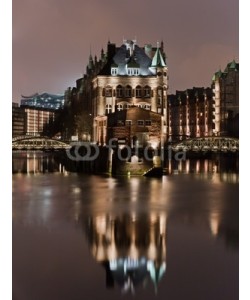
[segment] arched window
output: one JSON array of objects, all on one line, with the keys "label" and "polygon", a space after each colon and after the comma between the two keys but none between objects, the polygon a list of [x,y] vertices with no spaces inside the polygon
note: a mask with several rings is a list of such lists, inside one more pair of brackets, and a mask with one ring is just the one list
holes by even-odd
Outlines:
[{"label": "arched window", "polygon": [[136,98],[141,98],[142,96],[142,90],[141,86],[136,86],[136,90],[135,88],[136,94]]},{"label": "arched window", "polygon": [[123,105],[122,104],[118,104],[117,107],[118,112],[119,111],[123,110]]},{"label": "arched window", "polygon": [[107,104],[105,109],[105,113],[108,114],[112,112],[112,105],[108,104]]},{"label": "arched window", "polygon": [[118,85],[116,89],[116,97],[118,98],[122,98],[123,96],[123,87],[120,85]]},{"label": "arched window", "polygon": [[112,87],[108,86],[105,88],[105,97],[112,97]]},{"label": "arched window", "polygon": [[144,89],[144,97],[146,98],[150,98],[151,96],[151,88],[149,86],[145,86]]},{"label": "arched window", "polygon": [[131,98],[132,96],[132,90],[131,86],[127,85],[125,91],[125,97],[127,98]]},{"label": "arched window", "polygon": [[127,109],[130,108],[131,105],[126,103],[125,103],[123,107],[125,108],[123,109]]}]

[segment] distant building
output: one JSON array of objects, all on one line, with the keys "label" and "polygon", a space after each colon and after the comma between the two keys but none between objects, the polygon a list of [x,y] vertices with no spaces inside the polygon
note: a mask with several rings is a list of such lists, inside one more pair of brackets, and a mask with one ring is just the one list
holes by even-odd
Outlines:
[{"label": "distant building", "polygon": [[[98,122],[106,116],[117,111],[123,111],[135,106],[159,114],[163,117],[163,123],[161,135],[164,140],[166,140],[167,134],[167,114],[168,68],[166,62],[166,57],[163,47],[163,43],[159,44],[155,47],[149,44],[145,45],[144,47],[140,47],[135,40],[124,40],[122,45],[119,47],[109,42],[107,46],[107,54],[102,49],[100,61],[90,55],[89,61],[85,75],[76,81],[76,87],[66,91],[65,96],[65,105],[70,105],[77,114],[79,107],[91,114],[93,118],[94,128]],[[99,141],[99,132],[95,127],[93,134],[93,141]],[[105,136],[108,136],[106,131]]]},{"label": "distant building", "polygon": [[57,112],[55,110],[51,110],[47,109],[22,106],[20,108],[17,103],[12,103],[12,137],[15,137],[25,135],[37,136],[38,135],[45,135],[50,132],[45,131],[48,130],[47,126],[54,122],[55,118]]},{"label": "distant building", "polygon": [[26,120],[25,116],[25,112],[23,108],[19,107],[19,104],[17,103],[12,102],[12,137],[20,136],[25,134]]},{"label": "distant building", "polygon": [[38,108],[42,108],[55,110],[63,108],[64,104],[64,95],[57,95],[46,93],[38,94],[37,92],[36,94],[29,96],[22,96],[21,102],[21,106],[26,106]]},{"label": "distant building", "polygon": [[239,136],[239,63],[237,63],[233,60],[232,62],[228,63],[224,71],[219,70],[219,71],[215,73],[212,79],[212,86],[214,94],[214,128],[213,133],[218,136]]},{"label": "distant building", "polygon": [[169,139],[173,141],[178,140],[182,140],[188,138],[201,137],[212,136],[213,132],[213,94],[211,88],[198,88],[194,87],[194,88],[183,91],[176,91],[175,95],[168,95],[169,113]]},{"label": "distant building", "polygon": [[26,122],[25,130],[25,134],[34,136],[39,135],[44,135],[46,131],[46,125],[48,125],[55,121],[55,111],[53,110],[38,108],[24,107],[23,105],[23,108],[25,112],[25,124]]}]

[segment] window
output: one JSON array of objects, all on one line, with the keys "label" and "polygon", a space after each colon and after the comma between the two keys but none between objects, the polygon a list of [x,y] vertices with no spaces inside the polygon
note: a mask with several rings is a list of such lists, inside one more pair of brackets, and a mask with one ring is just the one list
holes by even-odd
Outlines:
[{"label": "window", "polygon": [[136,86],[136,90],[135,88],[136,94],[136,98],[141,98],[142,96],[142,91],[141,86]]},{"label": "window", "polygon": [[132,120],[126,120],[126,126],[131,126],[132,124]]},{"label": "window", "polygon": [[116,89],[116,97],[119,98],[123,97],[123,87],[120,85],[118,85]]},{"label": "window", "polygon": [[118,71],[118,69],[116,68],[111,68],[111,75],[114,75],[112,76],[117,75]]},{"label": "window", "polygon": [[145,120],[145,126],[151,126],[151,120]]},{"label": "window", "polygon": [[132,75],[139,75],[140,72],[138,68],[128,68],[127,70],[127,74],[131,76]]},{"label": "window", "polygon": [[131,105],[129,104],[124,104],[124,109],[126,109],[130,108]]},{"label": "window", "polygon": [[138,126],[144,126],[144,121],[142,120],[138,120],[137,123]]},{"label": "window", "polygon": [[119,111],[123,110],[123,105],[122,104],[118,104],[117,107],[118,112]]},{"label": "window", "polygon": [[111,87],[107,87],[105,90],[105,97],[112,97],[112,88]]},{"label": "window", "polygon": [[125,93],[125,97],[130,98],[132,97],[132,90],[131,86],[127,85],[129,86],[126,86]]},{"label": "window", "polygon": [[112,111],[112,105],[108,104],[110,105],[106,105],[105,112],[107,114],[111,113]]},{"label": "window", "polygon": [[144,97],[147,98],[151,97],[151,88],[149,86],[145,86],[144,89]]}]

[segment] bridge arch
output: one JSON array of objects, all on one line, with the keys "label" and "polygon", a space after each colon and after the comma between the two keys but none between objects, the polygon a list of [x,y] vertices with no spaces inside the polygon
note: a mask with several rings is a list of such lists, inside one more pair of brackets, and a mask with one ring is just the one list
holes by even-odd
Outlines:
[{"label": "bridge arch", "polygon": [[72,147],[68,144],[58,140],[52,139],[45,137],[26,137],[24,138],[16,139],[12,141],[12,150],[55,150],[68,149]]},{"label": "bridge arch", "polygon": [[203,137],[199,138],[195,138],[187,139],[177,143],[171,145],[172,150],[175,151],[185,151],[202,152],[206,152],[210,151],[215,152],[238,152],[239,150],[239,139],[231,137]]}]

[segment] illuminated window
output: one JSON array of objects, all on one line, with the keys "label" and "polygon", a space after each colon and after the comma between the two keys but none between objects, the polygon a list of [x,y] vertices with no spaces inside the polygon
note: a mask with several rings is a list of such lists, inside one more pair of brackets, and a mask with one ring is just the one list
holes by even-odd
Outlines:
[{"label": "illuminated window", "polygon": [[125,97],[130,98],[132,97],[132,90],[131,86],[127,85],[129,86],[126,86],[125,93]]},{"label": "illuminated window", "polygon": [[124,104],[124,109],[126,109],[130,108],[131,105],[129,104]]},{"label": "illuminated window", "polygon": [[123,87],[120,85],[118,85],[116,89],[116,97],[119,98],[123,97]]},{"label": "illuminated window", "polygon": [[117,76],[118,70],[117,68],[111,68],[111,75],[115,76],[116,74]]},{"label": "illuminated window", "polygon": [[139,75],[140,71],[139,68],[128,68],[127,70],[127,74],[130,76],[137,75]]},{"label": "illuminated window", "polygon": [[117,107],[118,112],[119,111],[123,110],[123,105],[122,104],[118,104]]},{"label": "illuminated window", "polygon": [[142,96],[142,90],[141,86],[136,86],[136,90],[135,88],[136,94],[136,98],[141,98]]},{"label": "illuminated window", "polygon": [[145,86],[144,89],[144,97],[147,98],[151,97],[151,88],[149,86]]},{"label": "illuminated window", "polygon": [[112,112],[112,105],[108,104],[107,106],[106,104],[105,113],[108,114]]},{"label": "illuminated window", "polygon": [[145,120],[145,126],[151,126],[151,120]]},{"label": "illuminated window", "polygon": [[105,90],[105,97],[112,97],[112,88],[111,87],[107,87]]}]

